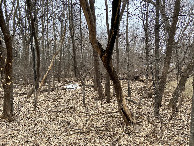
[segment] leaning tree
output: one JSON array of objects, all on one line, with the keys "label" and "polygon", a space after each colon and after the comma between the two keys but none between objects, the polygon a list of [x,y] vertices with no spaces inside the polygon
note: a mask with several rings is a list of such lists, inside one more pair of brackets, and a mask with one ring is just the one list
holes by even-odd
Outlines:
[{"label": "leaning tree", "polygon": [[112,64],[112,57],[114,45],[118,30],[119,24],[119,18],[121,11],[120,13],[121,0],[113,0],[112,5],[112,11],[111,28],[109,34],[108,41],[106,49],[105,50],[97,39],[96,34],[95,16],[93,12],[92,13],[92,8],[89,4],[87,0],[80,0],[80,3],[84,13],[86,21],[87,21],[89,32],[89,38],[91,43],[94,50],[98,52],[98,54],[100,57],[104,66],[108,73],[110,77],[113,82],[114,87],[116,94],[118,105],[118,109],[124,120],[126,124],[134,123],[135,121],[130,110],[128,108],[126,104],[125,99],[123,95],[121,84],[119,80],[118,76]]}]

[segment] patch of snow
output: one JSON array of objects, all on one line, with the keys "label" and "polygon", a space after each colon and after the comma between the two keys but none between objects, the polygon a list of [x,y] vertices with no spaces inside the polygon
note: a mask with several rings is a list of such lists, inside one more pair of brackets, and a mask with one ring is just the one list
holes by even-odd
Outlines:
[{"label": "patch of snow", "polygon": [[69,84],[65,86],[65,88],[75,90],[76,89],[80,89],[81,88],[78,83],[72,83],[74,84]]}]

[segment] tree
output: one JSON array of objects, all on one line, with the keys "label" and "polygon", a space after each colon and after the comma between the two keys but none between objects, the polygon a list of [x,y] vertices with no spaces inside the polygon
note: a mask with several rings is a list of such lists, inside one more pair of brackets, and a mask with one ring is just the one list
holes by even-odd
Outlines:
[{"label": "tree", "polygon": [[[185,68],[184,68],[180,77],[180,81],[179,79],[177,86],[172,95],[172,97],[170,101],[169,106],[172,107],[172,115],[171,119],[173,117],[176,111],[178,111],[178,107],[182,104],[181,103],[180,101],[179,106],[177,104],[182,92],[185,90],[185,85],[190,75],[192,75],[192,74],[194,70],[194,49],[192,44],[190,47],[190,52],[189,50],[191,58],[190,60],[189,58],[189,61]],[[181,99],[180,100],[181,102]]]},{"label": "tree", "polygon": [[192,101],[191,114],[190,130],[190,134],[189,145],[192,146],[194,145],[194,73],[193,75],[193,92]]},{"label": "tree", "polygon": [[109,74],[110,77],[113,82],[114,87],[116,94],[118,105],[118,109],[122,116],[126,124],[130,124],[130,122],[134,123],[135,121],[132,116],[132,114],[129,110],[126,104],[126,102],[122,92],[122,88],[117,74],[112,64],[112,57],[114,45],[117,34],[119,24],[119,20],[120,10],[121,0],[113,0],[112,5],[112,11],[111,28],[110,30],[108,43],[105,51],[102,46],[99,42],[96,37],[96,32],[95,19],[92,13],[91,6],[89,5],[87,0],[80,0],[80,3],[82,7],[88,26],[89,32],[89,38],[93,48],[94,49],[97,51],[102,61],[104,66]]},{"label": "tree", "polygon": [[[105,91],[105,95],[107,96],[106,100],[109,104],[111,96],[110,93],[110,77],[108,72],[106,72],[106,76]],[[106,20],[107,34],[109,38],[109,30],[108,15],[108,7],[107,0],[105,0],[106,14]]]},{"label": "tree", "polygon": [[130,80],[130,61],[129,46],[128,31],[128,16],[129,6],[129,2],[127,2],[127,12],[126,23],[127,21],[126,30],[126,44],[127,58],[128,59],[127,64],[127,71],[128,73],[127,72],[128,84],[128,97],[131,97]]},{"label": "tree", "polygon": [[145,12],[146,11],[144,14],[142,10],[143,20],[142,18],[144,33],[145,31],[145,47],[146,61],[146,77],[148,80],[149,74],[149,59],[150,61],[149,56],[150,52],[149,39],[149,28],[148,24],[149,10],[149,3],[147,2],[145,2],[144,7],[145,10],[146,8]]},{"label": "tree", "polygon": [[[6,120],[11,121],[13,120],[13,78],[13,71],[12,67],[13,61],[12,62],[13,58],[12,52],[13,48],[12,43],[12,38],[10,34],[10,32],[8,26],[10,25],[7,25],[5,20],[4,17],[2,9],[2,5],[0,5],[0,27],[3,34],[6,47],[7,54],[6,58],[5,65],[2,69],[5,75],[5,81],[3,82],[4,96],[4,98],[3,113],[2,118],[8,119]],[[0,51],[1,53],[1,49],[0,47]]]},{"label": "tree", "polygon": [[[31,0],[27,0],[26,2],[27,2],[28,11],[31,31],[31,48],[33,60],[33,64],[34,78],[35,91],[34,108],[36,109],[37,100],[37,96],[36,91],[38,90],[39,86],[40,70],[40,51],[39,47],[38,36],[36,28],[37,28],[35,22],[36,21],[37,23],[37,19],[35,11],[34,12],[34,16],[33,18],[32,11],[32,4]],[[36,53],[35,52],[33,44],[33,38],[34,38]],[[34,6],[36,4],[36,0],[35,2]]]},{"label": "tree", "polygon": [[155,98],[156,96],[155,101],[155,116],[158,116],[159,114],[158,108],[157,105],[158,107],[157,103],[161,101],[157,101],[161,99],[159,97],[158,99],[159,93],[159,44],[160,40],[159,35],[160,28],[159,19],[159,8],[160,4],[159,0],[156,0],[156,8],[155,6],[156,10],[155,23],[155,82],[154,80],[155,84],[154,83],[155,87],[155,96],[156,94]]},{"label": "tree", "polygon": [[[93,48],[94,67],[95,74],[94,77],[94,85],[95,83],[97,88],[98,94],[100,99],[103,99],[104,97],[102,85],[101,83],[100,70],[99,63],[98,54]],[[95,26],[96,24],[95,12],[95,8],[94,6],[95,0],[89,0],[90,5],[92,13],[94,20]]]},{"label": "tree", "polygon": [[75,40],[74,36],[75,36],[74,19],[73,9],[73,5],[72,0],[71,0],[71,4],[69,1],[69,0],[68,1],[69,8],[68,6],[69,12],[69,16],[70,30],[71,39],[72,43],[73,53],[73,62],[74,74],[77,79],[78,75],[77,70],[78,72],[77,67],[77,62],[76,57],[77,59],[76,55],[77,57],[76,51]]},{"label": "tree", "polygon": [[[175,3],[174,9],[173,16],[172,24],[170,26],[167,30],[168,36],[168,38],[166,46],[166,50],[165,54],[164,63],[162,71],[162,74],[159,82],[157,83],[160,84],[155,86],[158,86],[158,92],[155,97],[155,116],[158,116],[159,114],[159,110],[161,106],[162,98],[164,91],[164,90],[166,83],[168,73],[170,65],[171,58],[172,56],[172,52],[174,44],[174,37],[177,29],[176,26],[178,21],[178,17],[180,9],[180,0],[176,0]],[[163,16],[165,13],[164,11],[164,13]]]}]

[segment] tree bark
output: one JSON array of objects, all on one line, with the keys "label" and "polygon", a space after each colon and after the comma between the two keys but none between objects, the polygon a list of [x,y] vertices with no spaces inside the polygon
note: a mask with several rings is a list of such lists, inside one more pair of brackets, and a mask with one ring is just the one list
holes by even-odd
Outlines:
[{"label": "tree bark", "polygon": [[2,118],[4,118],[8,120],[8,121],[12,121],[13,119],[13,78],[13,72],[12,63],[13,57],[12,52],[13,48],[12,44],[12,40],[8,26],[5,21],[2,9],[2,7],[0,7],[0,27],[3,34],[6,47],[7,52],[7,56],[5,64],[4,72],[5,74],[5,82],[3,84],[4,94],[4,98],[3,113]]}]

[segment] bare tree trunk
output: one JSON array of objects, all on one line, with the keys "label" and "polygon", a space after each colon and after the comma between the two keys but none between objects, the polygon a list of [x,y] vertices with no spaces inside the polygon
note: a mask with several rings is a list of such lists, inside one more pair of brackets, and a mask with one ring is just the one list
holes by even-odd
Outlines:
[{"label": "bare tree trunk", "polygon": [[130,56],[129,51],[129,46],[128,31],[128,14],[129,6],[129,2],[127,2],[127,14],[126,23],[127,21],[126,30],[126,43],[127,57],[128,61],[127,59],[127,71],[128,85],[128,97],[131,97],[131,93],[130,82],[130,58],[129,54]]},{"label": "bare tree trunk", "polygon": [[45,72],[46,70],[46,60],[45,51],[46,53],[45,48],[45,34],[44,36],[45,30],[45,16],[46,18],[45,11],[45,0],[42,0],[42,7],[41,12],[42,10],[41,14],[42,13],[41,21],[42,25],[42,33],[41,31],[42,35],[41,41],[42,55],[42,64],[41,62],[42,66],[42,71]]},{"label": "bare tree trunk", "polygon": [[73,13],[73,7],[72,0],[71,1],[71,3],[69,3],[69,0],[68,0],[69,6],[69,16],[70,30],[72,44],[73,52],[73,60],[74,74],[76,78],[78,77],[77,74],[77,66],[76,53],[76,49],[74,36],[75,32],[74,28],[74,24],[73,20],[74,22]]},{"label": "bare tree trunk", "polygon": [[0,7],[0,27],[3,34],[6,47],[7,51],[7,57],[6,59],[4,71],[5,75],[5,82],[3,84],[4,94],[4,98],[3,113],[2,118],[4,118],[8,120],[8,121],[12,121],[13,119],[13,78],[12,80],[13,76],[12,63],[13,57],[12,52],[13,48],[12,44],[12,40],[8,26],[5,21],[2,9],[2,7]]},{"label": "bare tree trunk", "polygon": [[[107,96],[106,100],[109,104],[111,98],[110,89],[110,77],[108,72],[106,72],[105,79],[106,80],[105,87],[105,95]],[[108,36],[109,37],[109,30],[108,15],[108,7],[107,0],[105,0],[106,14],[106,20],[107,34]],[[110,39],[108,38],[108,40]]]},{"label": "bare tree trunk", "polygon": [[[53,54],[53,57],[56,53],[56,49],[57,47],[56,43],[57,39],[56,35],[55,24],[56,15],[53,10],[54,5],[52,1],[52,12],[54,16],[53,19],[53,26],[54,40]],[[52,84],[54,84],[51,86],[55,87],[55,71],[56,59],[54,59],[53,64],[52,76],[53,76],[52,80]]]},{"label": "bare tree trunk", "polygon": [[[96,51],[96,50],[93,49],[94,65],[95,75],[94,80],[95,78],[95,84],[96,82],[99,98],[100,99],[104,99],[104,96],[102,88],[100,73],[99,63],[98,54]],[[96,25],[95,10],[94,6],[95,0],[89,0],[91,11],[93,16],[95,25]]]},{"label": "bare tree trunk", "polygon": [[191,114],[190,130],[189,146],[193,146],[194,144],[194,74],[193,77],[193,92],[192,101]]},{"label": "bare tree trunk", "polygon": [[[37,22],[36,14],[34,10],[34,17],[33,19],[32,12],[32,4],[31,0],[27,0],[28,14],[29,14],[31,30],[31,47],[33,59],[34,66],[33,64],[34,75],[35,89],[34,108],[36,111],[37,100],[37,96],[36,92],[39,87],[40,70],[40,51],[39,47],[38,38],[37,39],[38,35],[38,30],[35,29],[37,28],[35,22]],[[33,37],[34,39],[35,43],[36,55],[35,52],[33,45]],[[33,4],[36,5],[36,4],[37,3]],[[34,8],[35,10],[35,5]]]},{"label": "bare tree trunk", "polygon": [[[83,46],[82,41],[83,41],[82,28],[82,13],[81,4],[80,7],[79,11],[80,13],[79,12],[80,18],[80,26],[79,24],[80,30],[80,43],[81,57],[81,64],[84,64],[84,59],[83,52],[84,54],[83,50]],[[82,86],[82,90],[83,100],[82,101],[85,108],[86,106],[85,91],[85,82],[86,76],[85,78],[81,77],[79,78],[83,78],[81,80]],[[95,83],[95,78],[94,81]]]},{"label": "bare tree trunk", "polygon": [[144,14],[145,19],[144,17],[143,22],[143,27],[145,34],[145,47],[146,61],[146,79],[148,79],[150,71],[148,70],[150,70],[149,67],[149,51],[150,53],[149,46],[149,33],[148,20],[149,14],[148,16],[149,12],[149,9],[148,11],[149,5],[149,3],[147,2],[145,2],[146,14]]},{"label": "bare tree trunk", "polygon": [[[116,61],[117,65],[116,66],[116,71],[118,75],[119,73],[119,36],[117,34],[116,41]],[[118,31],[118,33],[119,33],[119,32]]]},{"label": "bare tree trunk", "polygon": [[79,13],[80,17],[80,43],[81,57],[81,61],[83,65],[83,57],[84,59],[83,55],[84,51],[83,53],[83,47],[82,40],[83,42],[82,28],[82,10],[80,5],[80,12],[79,10],[80,14]]},{"label": "bare tree trunk", "polygon": [[[26,34],[27,30],[23,28],[27,28],[26,25],[27,21],[26,19],[28,18],[25,18],[24,22],[23,22],[21,14],[21,10],[19,8],[19,16],[18,20],[19,18],[20,33],[22,37],[22,42],[24,54],[23,54],[22,58],[24,65],[25,70],[24,71],[23,76],[24,74],[24,82],[27,86],[29,80],[28,78],[28,74],[29,58],[29,45],[28,41],[29,39]],[[26,11],[26,7],[25,5],[25,9]]]},{"label": "bare tree trunk", "polygon": [[61,20],[61,36],[60,49],[60,53],[58,67],[58,75],[57,79],[58,77],[58,82],[62,81],[61,80],[61,70],[62,56],[63,48],[64,46],[63,45],[66,33],[66,22],[65,20],[65,25],[63,29],[63,20]]},{"label": "bare tree trunk", "polygon": [[2,45],[2,41],[0,38],[0,69],[1,81],[2,85],[4,83],[4,79],[5,67],[5,62],[6,64],[5,60],[6,60],[4,56],[6,55],[5,51],[6,53],[6,47],[5,49]]},{"label": "bare tree trunk", "polygon": [[174,10],[173,19],[170,29],[169,27],[168,36],[169,34],[166,48],[166,53],[165,53],[166,55],[164,59],[164,63],[162,71],[162,75],[159,83],[159,87],[158,90],[159,88],[158,94],[155,98],[155,115],[159,115],[159,110],[161,106],[162,98],[164,91],[165,86],[166,84],[167,76],[169,68],[172,55],[172,51],[174,43],[174,38],[176,31],[177,28],[176,27],[178,21],[178,17],[180,9],[180,0],[176,0],[175,3]]},{"label": "bare tree trunk", "polygon": [[[179,99],[181,94],[185,89],[185,85],[187,80],[189,76],[192,72],[194,69],[194,63],[192,60],[187,66],[183,72],[176,88],[173,93],[172,97],[173,97],[170,101],[169,106],[173,107],[172,108],[172,117],[178,109],[177,102],[178,104],[178,99]],[[194,56],[194,53],[193,54]]]},{"label": "bare tree trunk", "polygon": [[67,70],[66,75],[70,75],[71,74],[70,71],[70,64],[71,66],[70,59],[70,54],[71,56],[70,51],[70,38],[68,36],[68,46],[67,44],[68,55],[67,53],[68,57],[67,55],[68,61],[66,66],[68,66]]},{"label": "bare tree trunk", "polygon": [[159,0],[156,0],[156,10],[155,25],[155,81],[154,79],[155,84],[154,82],[155,88],[155,112],[154,110],[155,116],[158,116],[159,114],[159,107],[157,103],[161,102],[159,101],[160,99],[158,98],[159,94],[159,44],[160,40],[159,35],[160,28],[159,19],[159,8],[160,4]]},{"label": "bare tree trunk", "polygon": [[97,89],[99,97],[99,99],[102,99],[100,100],[104,99],[103,88],[102,87],[100,73],[99,68],[99,64],[98,53],[93,49],[94,64],[95,77],[94,77],[96,85],[97,85]]}]

